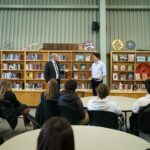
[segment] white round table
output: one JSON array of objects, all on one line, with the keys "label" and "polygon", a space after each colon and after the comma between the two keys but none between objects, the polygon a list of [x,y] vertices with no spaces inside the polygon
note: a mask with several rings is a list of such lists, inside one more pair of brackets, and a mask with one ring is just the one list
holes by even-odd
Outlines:
[{"label": "white round table", "polygon": [[[75,145],[76,149],[74,150],[144,150],[148,148],[150,148],[150,143],[140,138],[135,136],[121,131],[105,128],[101,127],[87,126],[73,126],[73,128],[75,139]],[[36,150],[37,140],[40,130],[32,130],[34,131],[29,131],[25,133],[19,135],[7,141],[2,145],[0,146],[0,150]]]}]

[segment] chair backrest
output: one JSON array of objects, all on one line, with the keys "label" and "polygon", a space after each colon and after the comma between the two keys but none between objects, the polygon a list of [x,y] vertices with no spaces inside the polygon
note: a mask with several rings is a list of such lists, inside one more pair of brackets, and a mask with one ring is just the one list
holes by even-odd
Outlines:
[{"label": "chair backrest", "polygon": [[58,107],[60,115],[60,116],[64,118],[70,122],[70,124],[75,125],[81,124],[80,123],[80,119],[81,121],[80,116],[77,110],[74,109],[68,106],[60,105]]},{"label": "chair backrest", "polygon": [[139,113],[139,128],[142,132],[150,134],[150,104],[147,105],[147,106],[140,108]]},{"label": "chair backrest", "polygon": [[89,115],[90,123],[90,125],[96,126],[100,126],[114,129],[118,129],[119,127],[118,121],[117,114],[113,113],[114,112],[104,111],[94,110],[92,111],[88,111]]}]

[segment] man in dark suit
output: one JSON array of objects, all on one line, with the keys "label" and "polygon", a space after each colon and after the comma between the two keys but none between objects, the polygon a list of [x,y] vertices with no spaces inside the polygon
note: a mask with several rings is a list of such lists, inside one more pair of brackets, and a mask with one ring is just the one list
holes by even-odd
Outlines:
[{"label": "man in dark suit", "polygon": [[59,55],[55,53],[52,53],[51,56],[51,60],[45,64],[45,68],[44,73],[45,81],[48,83],[51,78],[52,80],[52,78],[57,80],[59,89],[60,89],[60,66],[58,62],[59,58]]}]

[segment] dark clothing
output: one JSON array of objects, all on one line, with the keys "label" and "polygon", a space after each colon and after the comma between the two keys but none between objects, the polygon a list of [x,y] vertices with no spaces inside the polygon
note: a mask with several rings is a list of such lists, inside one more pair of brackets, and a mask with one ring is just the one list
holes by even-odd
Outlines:
[{"label": "dark clothing", "polygon": [[[53,99],[54,101],[58,101],[60,94],[60,92],[59,92],[55,94]],[[41,102],[46,101],[45,94],[45,92],[42,92],[41,95]]]},{"label": "dark clothing", "polygon": [[7,120],[11,128],[14,129],[16,127],[18,120],[18,118],[16,114],[16,110],[14,106],[10,101],[6,100],[0,100],[0,117],[1,117]]},{"label": "dark clothing", "polygon": [[[52,61],[50,61],[46,63],[45,66],[44,73],[45,81],[47,82],[51,79],[56,79],[56,74],[54,66]],[[58,62],[56,62],[58,68],[59,74],[60,72],[60,66]]]},{"label": "dark clothing", "polygon": [[65,106],[67,106],[73,109],[76,109],[79,113],[81,120],[84,119],[85,116],[84,109],[82,102],[78,96],[77,96],[75,92],[67,91],[62,91],[58,101],[58,105]]},{"label": "dark clothing", "polygon": [[102,81],[95,80],[97,79],[92,79],[91,82],[93,94],[95,96],[97,96],[97,93],[96,88],[100,85],[98,84],[103,83],[103,79]]},{"label": "dark clothing", "polygon": [[[16,115],[19,116],[21,115],[24,110],[28,108],[27,105],[23,104],[20,103],[17,98],[15,94],[11,91],[7,91],[4,96],[4,99],[7,99],[10,103],[11,101],[11,103],[14,107],[16,111]],[[27,119],[26,115],[23,115],[24,119],[24,123],[27,124],[30,122],[28,118]]]},{"label": "dark clothing", "polygon": [[[58,109],[56,103],[56,101],[52,100],[46,100],[42,102],[38,105],[38,106],[36,110],[35,120],[42,126],[43,125],[45,121],[54,116],[58,116],[59,114]],[[36,126],[35,128],[37,128]]]}]

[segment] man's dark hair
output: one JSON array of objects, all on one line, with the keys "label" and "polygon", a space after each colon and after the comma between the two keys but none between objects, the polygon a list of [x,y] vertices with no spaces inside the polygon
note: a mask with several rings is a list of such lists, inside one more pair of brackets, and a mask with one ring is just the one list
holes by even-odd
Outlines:
[{"label": "man's dark hair", "polygon": [[98,58],[100,59],[100,53],[96,52],[94,52],[93,55]]},{"label": "man's dark hair", "polygon": [[106,98],[109,94],[109,89],[106,84],[100,83],[97,89],[97,93],[100,98],[102,99]]},{"label": "man's dark hair", "polygon": [[150,93],[150,79],[146,79],[145,82],[145,87],[149,95]]},{"label": "man's dark hair", "polygon": [[75,91],[77,87],[77,83],[76,80],[73,80],[71,79],[67,81],[65,85],[65,90],[70,91]]}]

